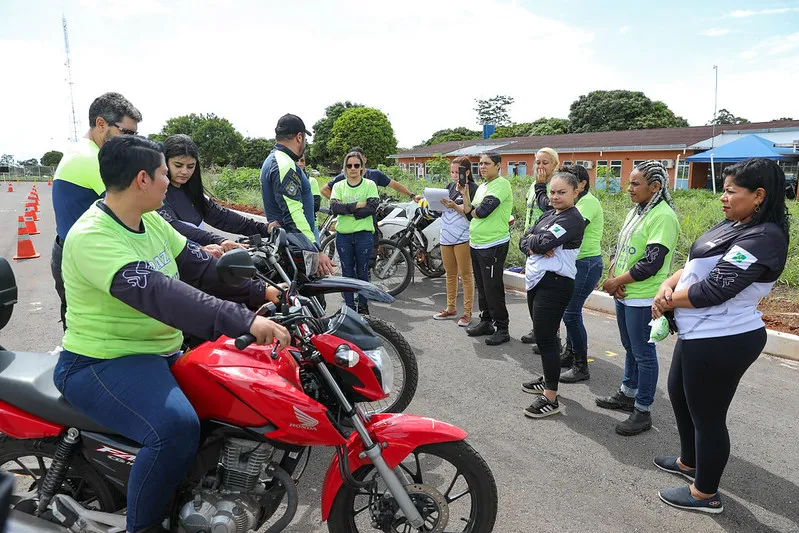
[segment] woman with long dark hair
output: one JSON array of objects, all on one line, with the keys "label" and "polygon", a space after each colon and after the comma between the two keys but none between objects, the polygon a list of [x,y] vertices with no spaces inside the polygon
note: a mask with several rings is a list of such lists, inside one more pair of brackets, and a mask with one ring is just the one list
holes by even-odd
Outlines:
[{"label": "woman with long dark hair", "polygon": [[526,256],[525,275],[528,307],[533,325],[533,331],[540,349],[544,376],[522,384],[522,391],[539,396],[524,411],[525,417],[542,418],[560,412],[558,397],[558,384],[560,373],[560,348],[557,337],[560,322],[572,296],[577,269],[576,260],[580,250],[585,228],[584,218],[575,206],[578,195],[579,182],[575,174],[568,172],[558,172],[551,178],[549,195],[552,209],[546,210],[523,235],[519,242],[519,248]]},{"label": "woman with long dark hair", "polygon": [[470,197],[474,197],[477,187],[471,172],[471,162],[468,157],[462,156],[454,159],[450,165],[451,182],[447,184],[449,198],[441,201],[446,207],[441,217],[440,245],[442,258],[446,272],[447,308],[433,315],[434,320],[443,320],[457,316],[456,303],[459,276],[462,281],[463,289],[463,313],[457,323],[461,328],[470,326],[474,294],[474,282],[469,243],[470,237],[470,224],[464,212],[463,196],[458,189],[460,173],[465,173],[467,186]]},{"label": "woman with long dark hair", "polygon": [[582,311],[583,305],[594,289],[602,275],[603,267],[601,242],[604,226],[604,214],[599,200],[590,193],[590,179],[587,171],[582,165],[574,165],[563,168],[568,172],[574,174],[578,181],[578,199],[575,205],[585,221],[585,230],[579,253],[576,259],[576,275],[574,281],[574,290],[570,301],[562,317],[567,329],[566,344],[560,366],[568,368],[559,376],[562,383],[573,383],[589,379],[590,375],[588,367],[588,341],[587,332],[583,322]]},{"label": "woman with long dark hair", "polygon": [[[267,224],[256,221],[219,205],[207,194],[202,182],[198,149],[190,137],[183,134],[168,136],[164,143],[164,153],[169,171],[168,175],[170,181],[163,207],[158,212],[168,220],[171,217],[201,228],[206,224],[225,232],[245,236],[259,234],[265,237],[268,233]],[[226,249],[237,247],[234,243]],[[223,244],[223,250],[227,247]]]},{"label": "woman with long dark hair", "polygon": [[651,409],[654,402],[659,368],[655,344],[649,342],[650,336],[651,307],[659,286],[669,275],[674,251],[679,235],[680,227],[668,188],[668,173],[660,161],[650,160],[637,165],[630,174],[628,190],[631,199],[635,204],[626,217],[618,238],[607,279],[602,288],[615,298],[616,315],[621,341],[626,353],[624,375],[620,389],[612,396],[595,399],[599,407],[631,412],[628,419],[616,425],[615,430],[618,434],[626,436],[636,435],[652,428]]},{"label": "woman with long dark hair", "polygon": [[785,201],[785,175],[776,162],[762,158],[753,158],[726,168],[723,172],[725,179],[721,201],[726,219],[706,232],[693,243],[685,266],[661,284],[652,306],[652,318],[673,311],[678,333],[668,380],[669,395],[676,417],[681,443],[679,456],[659,456],[654,459],[656,467],[694,481],[691,485],[661,490],[659,494],[664,502],[674,507],[716,514],[723,511],[723,504],[718,493],[719,483],[729,456],[730,442],[726,421],[727,412],[741,378],[765,347],[767,333],[756,304],[767,295],[785,267],[789,240],[789,217]]}]

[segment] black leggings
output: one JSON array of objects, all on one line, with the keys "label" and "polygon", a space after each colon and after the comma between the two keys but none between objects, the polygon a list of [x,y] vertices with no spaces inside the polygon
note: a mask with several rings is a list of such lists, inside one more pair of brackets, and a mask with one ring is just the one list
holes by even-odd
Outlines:
[{"label": "black leggings", "polygon": [[527,299],[528,307],[533,324],[533,329],[536,342],[540,350],[546,388],[557,392],[560,373],[560,345],[557,337],[559,328],[564,312],[570,301],[574,288],[574,280],[548,271],[537,285],[527,292]]},{"label": "black leggings", "polygon": [[751,332],[730,336],[690,340],[678,340],[674,352],[668,379],[668,391],[677,422],[681,444],[680,458],[684,465],[697,468],[695,482],[697,490],[710,494],[716,493],[730,453],[730,443],[726,420],[727,412],[741,378],[749,367],[759,356],[765,346],[767,337],[765,327]]}]

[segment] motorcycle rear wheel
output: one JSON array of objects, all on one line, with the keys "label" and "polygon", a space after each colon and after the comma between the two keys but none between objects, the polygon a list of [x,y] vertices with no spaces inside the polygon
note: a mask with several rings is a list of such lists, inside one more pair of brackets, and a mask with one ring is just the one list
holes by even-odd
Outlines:
[{"label": "motorcycle rear wheel", "polygon": [[[58,438],[18,440],[5,435],[0,435],[0,470],[14,475],[15,481],[11,499],[13,508],[32,514],[33,498],[38,502],[38,491],[46,473],[52,463],[59,442]],[[105,512],[114,512],[125,506],[125,496],[112,488],[77,452],[70,461],[70,466],[66,479],[59,492],[69,496],[88,509]]]},{"label": "motorcycle rear wheel", "polygon": [[[381,239],[378,244],[377,256],[374,265],[370,270],[370,281],[391,295],[396,296],[406,289],[410,283],[413,275],[414,265],[408,250],[397,246],[395,241],[387,239]],[[395,251],[399,253],[395,258]]]},{"label": "motorcycle rear wheel", "polygon": [[[492,531],[496,519],[498,503],[497,487],[492,472],[480,454],[464,440],[419,446],[400,465],[413,484],[427,488],[430,493],[437,494],[445,499],[448,505],[448,513],[439,513],[429,505],[424,514],[426,531],[460,531],[464,533],[487,533]],[[360,533],[381,531],[373,526],[369,510],[369,494],[362,490],[355,491],[344,485],[336,496],[328,520],[329,533]],[[375,476],[373,465],[367,465],[360,468],[353,474],[356,479],[363,480]],[[412,531],[409,524],[400,522],[393,527],[398,531]],[[385,489],[385,483],[378,479],[378,493],[382,494]],[[448,514],[445,524],[436,523],[444,514]],[[469,502],[469,512],[462,500],[468,496]],[[463,490],[464,482],[468,490]]]}]

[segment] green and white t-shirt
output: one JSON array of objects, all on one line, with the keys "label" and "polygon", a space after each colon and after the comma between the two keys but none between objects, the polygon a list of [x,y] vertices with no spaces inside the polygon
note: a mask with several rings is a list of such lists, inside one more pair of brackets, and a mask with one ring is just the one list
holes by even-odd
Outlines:
[{"label": "green and white t-shirt", "polygon": [[[331,200],[337,200],[345,204],[364,202],[371,198],[379,198],[377,186],[373,181],[362,178],[360,182],[357,186],[350,185],[346,179],[338,182],[333,186],[331,194]],[[349,234],[361,231],[365,231],[374,232],[374,225],[373,216],[366,217],[361,219],[356,219],[354,215],[339,215],[336,224],[336,231],[343,234]]]},{"label": "green and white t-shirt", "polygon": [[[113,279],[122,267],[130,263],[143,262],[142,268],[150,268],[175,279],[179,277],[176,259],[186,245],[186,239],[175,230],[156,212],[145,213],[142,217],[143,233],[132,232],[94,204],[80,218],[70,230],[64,245],[62,267],[67,303],[67,328],[63,341],[64,349],[84,356],[107,359],[136,354],[170,354],[180,349],[183,339],[182,332],[152,318],[129,306],[109,293]],[[128,280],[129,283],[146,283],[146,276]]]},{"label": "green and white t-shirt", "polygon": [[492,211],[490,215],[485,218],[472,218],[470,225],[470,247],[477,249],[489,248],[509,241],[509,224],[513,202],[511,185],[506,178],[499,176],[488,182],[483,183],[479,186],[471,203],[475,210],[479,207],[485,197],[492,196],[500,201],[499,206]]},{"label": "green and white t-shirt", "polygon": [[604,225],[604,215],[602,207],[598,199],[589,192],[577,202],[576,206],[583,218],[590,222],[586,227],[577,260],[589,257],[601,256],[601,242]]},{"label": "green and white t-shirt", "polygon": [[[644,280],[625,284],[626,298],[622,301],[625,305],[634,306],[644,306],[651,305],[653,299],[663,281],[668,278],[672,264],[672,259],[679,235],[680,227],[676,214],[666,201],[662,201],[650,210],[625,242],[620,242],[616,253],[613,276],[616,277],[629,270],[644,257],[646,246],[650,244],[660,244],[669,250],[659,271],[653,276]],[[633,208],[627,215],[623,227],[627,225],[636,215],[637,208]]]}]

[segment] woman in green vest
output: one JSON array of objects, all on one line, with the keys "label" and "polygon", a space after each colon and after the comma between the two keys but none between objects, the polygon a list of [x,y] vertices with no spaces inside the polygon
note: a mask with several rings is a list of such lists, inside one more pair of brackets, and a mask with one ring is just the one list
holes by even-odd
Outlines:
[{"label": "woman in green vest", "polygon": [[467,335],[472,336],[490,336],[484,341],[489,345],[498,345],[509,341],[509,317],[505,301],[505,291],[503,277],[505,260],[508,252],[510,238],[509,225],[513,201],[511,186],[507,179],[500,176],[501,156],[495,153],[485,153],[480,156],[479,171],[485,182],[478,187],[472,201],[468,187],[459,185],[458,190],[463,198],[464,214],[470,222],[470,249],[480,312],[480,321],[477,325],[467,328]]},{"label": "woman in green vest", "polygon": [[658,364],[655,344],[649,342],[652,304],[660,286],[669,276],[674,251],[679,235],[680,227],[668,189],[668,173],[660,161],[650,160],[637,165],[630,174],[628,191],[635,206],[627,215],[619,235],[604,290],[615,297],[616,315],[622,344],[626,352],[624,376],[620,389],[613,396],[595,399],[597,404],[601,408],[622,410],[632,413],[628,419],[616,425],[616,433],[627,436],[638,434],[651,428],[651,407],[654,401],[658,374]]},{"label": "woman in green vest", "polygon": [[573,294],[563,316],[567,331],[566,345],[561,363],[562,367],[566,363],[569,368],[561,374],[560,381],[564,383],[573,383],[589,379],[587,355],[588,339],[582,316],[583,305],[596,286],[603,272],[601,245],[604,223],[603,209],[599,201],[590,191],[590,179],[587,171],[582,165],[573,165],[564,168],[578,178],[578,199],[576,206],[585,221],[585,230],[579,253],[576,260],[576,272]]},{"label": "woman in green vest", "polygon": [[[347,277],[369,281],[368,266],[373,247],[373,234],[375,230],[373,216],[379,203],[379,198],[376,184],[370,180],[364,179],[366,168],[362,154],[350,151],[345,158],[343,171],[347,179],[338,182],[332,187],[330,210],[339,216],[336,225],[336,245],[341,265],[342,274]],[[356,311],[363,314],[369,314],[367,302],[359,298]],[[344,293],[345,302],[351,309],[356,310],[353,293]]]},{"label": "woman in green vest", "polygon": [[[551,209],[549,198],[549,182],[557,171],[560,165],[558,153],[552,148],[546,147],[539,150],[536,154],[534,162],[534,180],[529,189],[526,201],[525,222],[525,230],[533,225],[545,211]],[[532,329],[529,333],[521,337],[521,341],[525,344],[537,344]],[[537,345],[533,346],[533,352],[537,354],[541,353]],[[558,343],[560,346],[560,335],[558,331]]]}]

